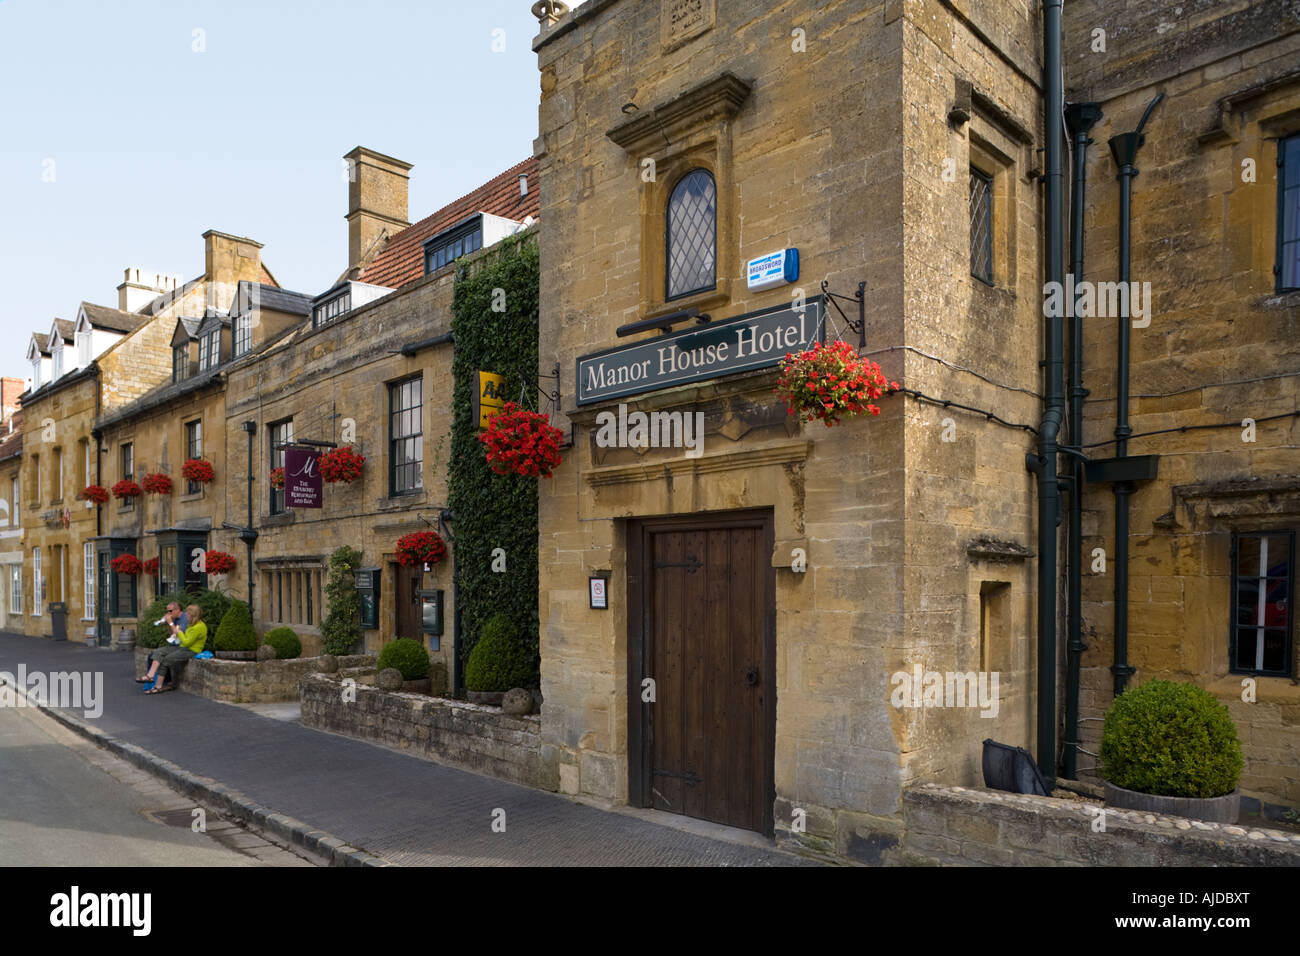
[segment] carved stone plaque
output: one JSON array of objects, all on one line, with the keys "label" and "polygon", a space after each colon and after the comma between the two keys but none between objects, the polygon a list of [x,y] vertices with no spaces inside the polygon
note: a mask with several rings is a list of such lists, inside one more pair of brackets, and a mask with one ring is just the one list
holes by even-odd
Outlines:
[{"label": "carved stone plaque", "polygon": [[662,44],[665,52],[713,28],[716,18],[716,0],[661,0],[661,32]]}]

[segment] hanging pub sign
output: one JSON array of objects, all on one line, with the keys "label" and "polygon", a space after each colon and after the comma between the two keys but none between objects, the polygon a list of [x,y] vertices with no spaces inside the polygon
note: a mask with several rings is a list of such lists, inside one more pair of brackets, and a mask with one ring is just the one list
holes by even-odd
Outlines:
[{"label": "hanging pub sign", "polygon": [[477,419],[479,431],[485,429],[490,418],[501,410],[506,400],[504,376],[479,370],[477,391],[474,396],[474,414]]},{"label": "hanging pub sign", "polygon": [[803,351],[822,339],[824,323],[824,298],[819,295],[788,305],[771,308],[577,358],[577,404],[582,405],[776,365],[789,353]]},{"label": "hanging pub sign", "polygon": [[319,453],[315,450],[290,447],[285,450],[285,506],[291,508],[322,508],[322,481],[319,465]]}]

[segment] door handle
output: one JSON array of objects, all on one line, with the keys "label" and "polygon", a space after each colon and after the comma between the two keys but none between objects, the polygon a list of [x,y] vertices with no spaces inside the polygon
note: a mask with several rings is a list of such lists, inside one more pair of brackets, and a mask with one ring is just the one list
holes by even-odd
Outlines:
[{"label": "door handle", "polygon": [[756,686],[759,684],[760,676],[759,668],[755,666],[750,666],[746,672],[746,681],[749,686]]}]

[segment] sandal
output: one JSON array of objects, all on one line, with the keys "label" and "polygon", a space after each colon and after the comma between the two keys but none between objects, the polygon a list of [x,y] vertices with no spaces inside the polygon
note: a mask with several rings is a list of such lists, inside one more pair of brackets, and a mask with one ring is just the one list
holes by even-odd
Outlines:
[{"label": "sandal", "polygon": [[154,682],[155,678],[151,678],[143,676],[135,679],[135,683],[148,683],[150,684]]},{"label": "sandal", "polygon": [[157,694],[173,690],[173,685],[163,685],[158,687],[154,687],[144,692],[147,694]]}]

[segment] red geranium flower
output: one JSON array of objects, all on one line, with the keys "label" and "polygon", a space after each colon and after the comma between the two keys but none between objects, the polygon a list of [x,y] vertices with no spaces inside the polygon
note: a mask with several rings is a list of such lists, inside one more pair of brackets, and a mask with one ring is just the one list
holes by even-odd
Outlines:
[{"label": "red geranium flower", "polygon": [[82,499],[91,501],[97,504],[103,504],[107,502],[109,498],[109,494],[108,490],[98,485],[92,484],[83,489],[81,496]]},{"label": "red geranium flower", "polygon": [[172,493],[173,483],[169,476],[162,473],[149,473],[144,476],[141,484],[144,492],[164,495]]},{"label": "red geranium flower", "polygon": [[446,554],[446,545],[436,531],[427,530],[407,534],[398,539],[395,550],[400,564],[405,566],[439,562]]},{"label": "red geranium flower", "polygon": [[871,403],[886,393],[900,388],[896,382],[886,382],[877,364],[858,355],[852,346],[841,340],[827,345],[815,343],[812,349],[802,352],[796,357],[782,361],[776,391],[784,403],[788,413],[807,421],[821,420],[828,428],[839,423],[842,418],[865,414],[879,415],[879,407]]},{"label": "red geranium flower", "polygon": [[215,473],[212,464],[204,459],[187,459],[182,466],[182,476],[188,480],[199,483],[208,483],[214,479]]},{"label": "red geranium flower", "polygon": [[561,463],[560,444],[563,438],[563,432],[549,424],[547,416],[524,409],[514,402],[507,402],[501,411],[489,419],[487,429],[478,439],[488,447],[487,460],[497,474],[513,473],[529,477],[551,477],[554,469]]},{"label": "red geranium flower", "polygon": [[134,481],[127,479],[122,479],[113,486],[112,491],[113,496],[119,500],[123,500],[138,496],[143,493],[139,485]]}]

